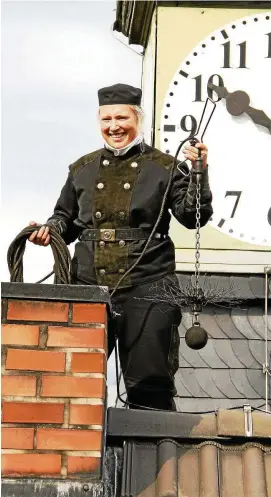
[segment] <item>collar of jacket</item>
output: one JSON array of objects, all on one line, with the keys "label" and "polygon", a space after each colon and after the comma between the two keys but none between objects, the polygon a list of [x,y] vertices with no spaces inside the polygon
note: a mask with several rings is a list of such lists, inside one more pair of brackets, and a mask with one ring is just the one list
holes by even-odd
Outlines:
[{"label": "collar of jacket", "polygon": [[116,160],[125,160],[135,155],[141,154],[145,152],[146,150],[146,146],[144,141],[143,141],[136,145],[135,145],[128,150],[124,155],[116,156],[114,155],[113,151],[109,150],[105,146],[103,152],[103,156],[109,158]]}]

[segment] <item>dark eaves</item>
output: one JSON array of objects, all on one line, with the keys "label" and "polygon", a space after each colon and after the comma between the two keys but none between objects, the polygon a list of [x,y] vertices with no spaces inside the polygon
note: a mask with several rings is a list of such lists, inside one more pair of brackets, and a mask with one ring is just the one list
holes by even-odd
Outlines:
[{"label": "dark eaves", "polygon": [[129,1],[124,0],[122,1],[117,1],[116,18],[113,26],[113,30],[120,32],[128,38],[128,43],[140,45],[146,48],[148,41],[152,17],[155,6],[155,2],[151,0],[149,1],[135,1],[137,0]]}]

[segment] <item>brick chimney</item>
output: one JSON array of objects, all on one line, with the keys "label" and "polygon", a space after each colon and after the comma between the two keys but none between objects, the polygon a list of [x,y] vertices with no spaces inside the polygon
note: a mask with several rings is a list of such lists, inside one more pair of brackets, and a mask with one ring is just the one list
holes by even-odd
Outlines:
[{"label": "brick chimney", "polygon": [[14,283],[2,283],[2,477],[30,477],[66,479],[85,476],[99,478],[101,474],[103,451],[106,385],[107,314],[109,306],[109,296],[105,288],[101,287],[62,285],[45,285]]}]

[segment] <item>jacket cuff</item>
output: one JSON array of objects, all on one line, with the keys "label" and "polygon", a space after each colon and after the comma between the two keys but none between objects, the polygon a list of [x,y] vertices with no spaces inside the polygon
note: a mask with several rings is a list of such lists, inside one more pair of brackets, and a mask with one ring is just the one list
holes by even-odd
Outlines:
[{"label": "jacket cuff", "polygon": [[53,219],[49,218],[46,222],[45,224],[50,227],[51,226],[56,230],[59,235],[62,235],[66,230],[66,224],[64,221],[56,219]]},{"label": "jacket cuff", "polygon": [[[200,191],[201,195],[201,203],[203,203],[210,199],[212,196],[209,184],[208,167],[208,165],[204,170],[201,176],[201,187]],[[196,174],[194,174],[191,170],[190,176],[190,180],[188,186],[186,197],[186,201],[189,206],[193,206],[194,207],[196,203]]]}]

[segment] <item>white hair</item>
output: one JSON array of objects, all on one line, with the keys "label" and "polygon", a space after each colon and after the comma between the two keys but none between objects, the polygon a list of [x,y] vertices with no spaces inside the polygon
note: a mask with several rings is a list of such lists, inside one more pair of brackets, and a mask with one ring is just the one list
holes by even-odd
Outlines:
[{"label": "white hair", "polygon": [[141,126],[143,122],[144,117],[144,113],[143,108],[137,105],[129,105],[129,107],[133,110],[136,115],[138,123]]}]

